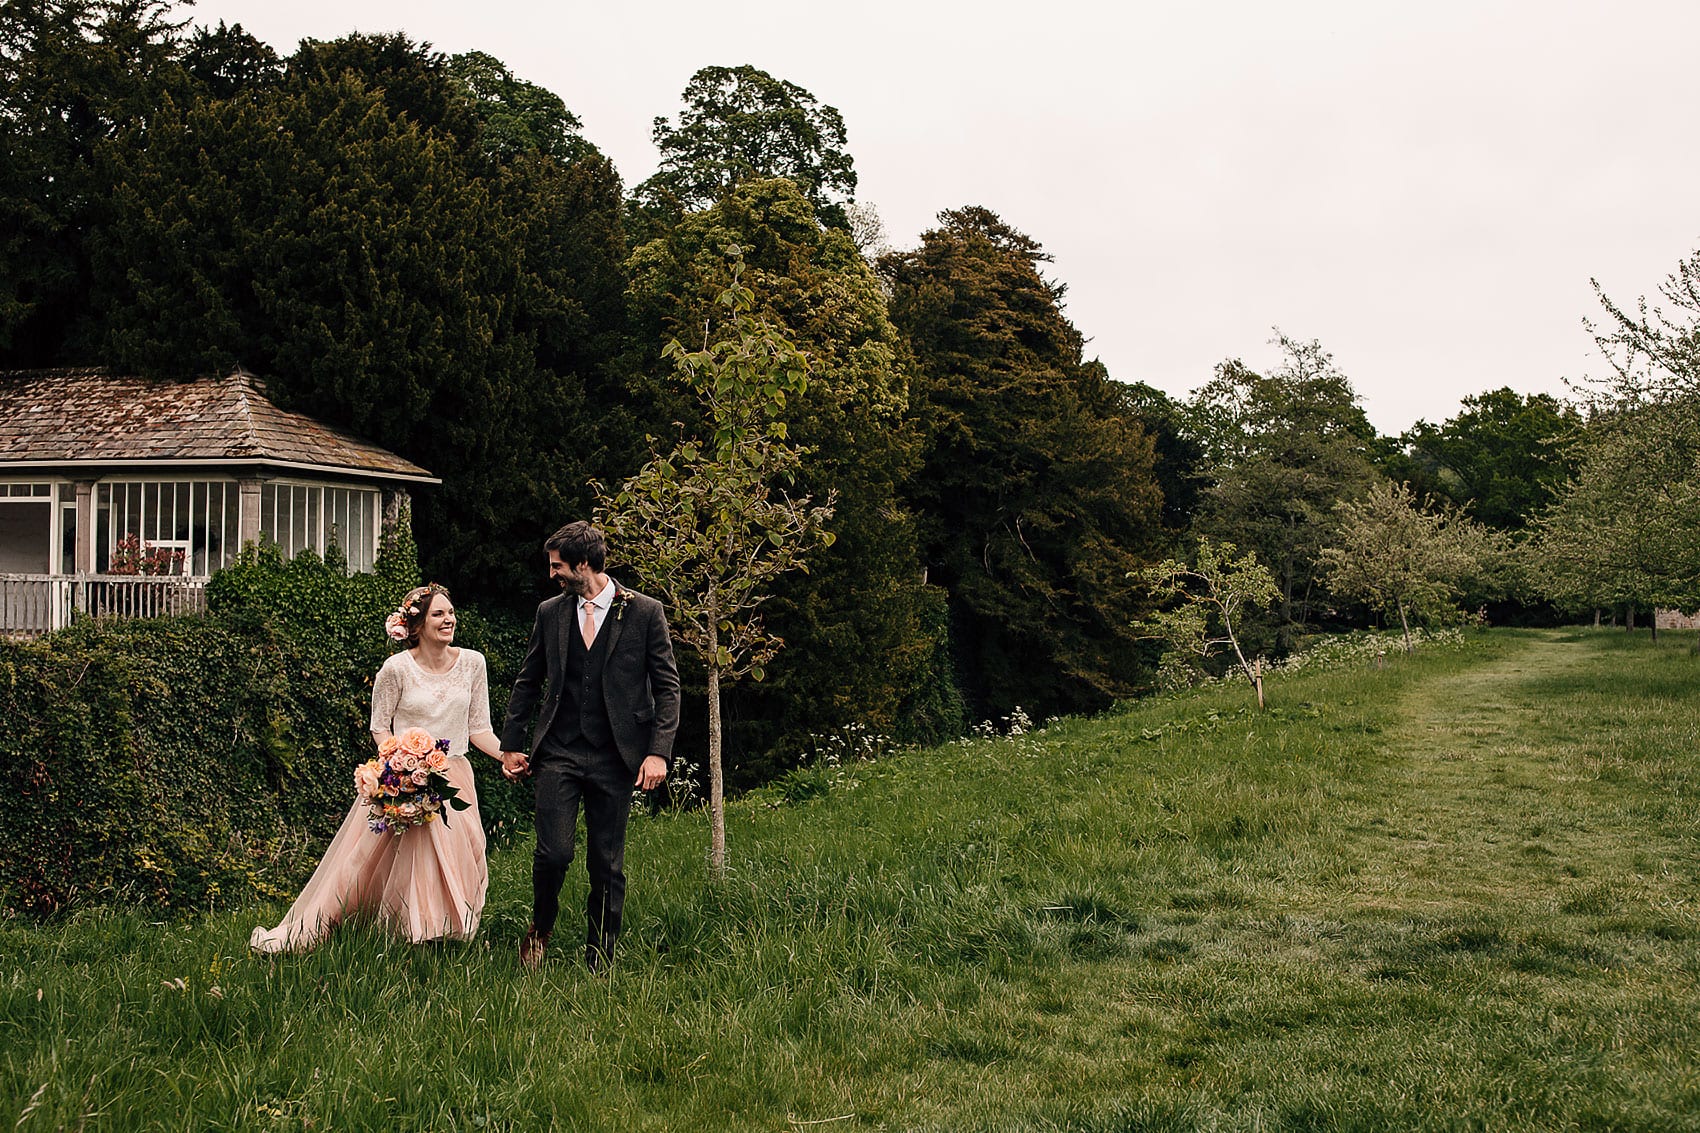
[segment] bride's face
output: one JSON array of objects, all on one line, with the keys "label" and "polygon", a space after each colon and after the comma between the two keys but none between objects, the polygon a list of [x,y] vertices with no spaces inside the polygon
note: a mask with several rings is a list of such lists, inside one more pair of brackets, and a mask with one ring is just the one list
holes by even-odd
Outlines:
[{"label": "bride's face", "polygon": [[433,596],[433,600],[426,614],[420,634],[420,640],[438,643],[446,646],[452,643],[454,637],[456,624],[454,607],[448,596],[440,593]]}]

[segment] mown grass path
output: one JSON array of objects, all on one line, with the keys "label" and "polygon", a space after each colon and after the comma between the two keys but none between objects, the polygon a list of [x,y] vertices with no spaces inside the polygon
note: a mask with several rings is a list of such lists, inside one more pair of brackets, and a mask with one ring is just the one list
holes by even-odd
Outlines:
[{"label": "mown grass path", "polygon": [[1700,1129],[1700,662],[1686,642],[1599,632],[1497,632],[1378,667],[1279,676],[1261,715],[1237,686],[1144,703],[1101,719],[1062,721],[1025,736],[966,741],[873,764],[818,769],[738,803],[729,817],[733,874],[718,886],[705,879],[700,815],[633,822],[626,938],[616,974],[600,980],[562,957],[525,976],[511,954],[529,903],[525,846],[497,855],[482,939],[467,947],[411,949],[366,930],[346,930],[313,956],[271,962],[245,954],[247,928],[279,910],[242,910],[156,923],[144,915],[89,912],[52,926],[0,923],[0,1128],[298,1129],[945,1130]]}]

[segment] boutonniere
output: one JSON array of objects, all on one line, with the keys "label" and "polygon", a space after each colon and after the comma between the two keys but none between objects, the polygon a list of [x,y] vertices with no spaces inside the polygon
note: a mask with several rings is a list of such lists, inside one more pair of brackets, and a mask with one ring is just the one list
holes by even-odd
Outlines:
[{"label": "boutonniere", "polygon": [[612,605],[615,621],[618,622],[623,616],[630,592],[616,585],[616,593]]}]

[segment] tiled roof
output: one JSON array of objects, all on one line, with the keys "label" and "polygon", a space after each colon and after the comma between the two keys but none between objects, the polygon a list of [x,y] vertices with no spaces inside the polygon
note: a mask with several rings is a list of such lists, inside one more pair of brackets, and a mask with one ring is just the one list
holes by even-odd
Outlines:
[{"label": "tiled roof", "polygon": [[0,472],[13,461],[113,464],[147,461],[233,461],[341,469],[389,478],[431,478],[429,472],[385,449],[298,413],[282,410],[267,400],[261,381],[240,369],[225,377],[163,383],[92,368],[0,372]]}]

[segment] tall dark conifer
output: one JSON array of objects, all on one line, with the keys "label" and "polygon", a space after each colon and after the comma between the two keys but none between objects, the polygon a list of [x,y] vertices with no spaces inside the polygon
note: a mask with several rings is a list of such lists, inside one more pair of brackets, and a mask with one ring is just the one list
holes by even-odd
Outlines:
[{"label": "tall dark conifer", "polygon": [[1125,577],[1162,544],[1159,491],[1153,477],[1153,447],[1128,400],[1099,363],[1082,361],[1083,338],[1062,313],[1063,288],[1043,278],[1044,249],[982,207],[946,211],[918,249],[883,259],[894,319],[917,358],[911,405],[924,437],[923,461],[904,489],[919,519],[923,552],[933,579],[949,590],[954,650],[975,711],[990,717],[1021,707],[1035,715],[1095,709],[1139,687],[1146,658],[1131,629],[1139,601]]},{"label": "tall dark conifer", "polygon": [[88,238],[108,221],[108,184],[95,168],[97,151],[120,133],[144,137],[147,118],[166,97],[184,98],[190,80],[179,63],[182,23],[171,18],[167,0],[10,0],[0,7],[0,368],[100,362],[85,321],[90,274]]},{"label": "tall dark conifer", "polygon": [[483,145],[472,101],[440,58],[397,37],[306,45],[283,81],[227,98],[162,99],[147,125],[99,151],[113,217],[93,238],[91,303],[102,361],[165,377],[223,371],[238,363],[266,377],[279,402],[356,431],[432,469],[445,483],[418,493],[415,513],[424,568],[468,598],[526,607],[536,595],[536,546],[563,515],[585,507],[600,421],[584,395],[620,332],[623,250],[620,183],[605,159],[586,146],[572,164],[539,152]]}]

